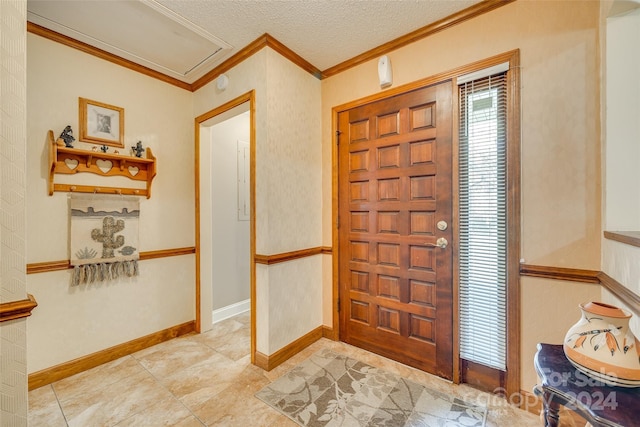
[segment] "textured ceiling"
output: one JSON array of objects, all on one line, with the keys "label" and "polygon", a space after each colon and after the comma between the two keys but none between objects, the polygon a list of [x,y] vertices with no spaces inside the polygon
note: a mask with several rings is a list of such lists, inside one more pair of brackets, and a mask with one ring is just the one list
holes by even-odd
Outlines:
[{"label": "textured ceiling", "polygon": [[[265,33],[269,34],[319,69],[325,70],[369,50],[448,16],[479,2],[481,0],[156,0],[127,1],[113,0],[71,1],[49,0],[28,0],[28,8],[30,21],[77,39],[190,83]],[[182,43],[170,43],[175,38],[189,39],[201,37],[202,46],[212,40],[211,51],[204,55],[200,52],[196,55]],[[164,25],[162,19],[152,19],[139,14],[158,14],[158,11],[188,29],[178,31],[174,25]],[[182,62],[189,65],[176,70],[175,64]],[[127,14],[127,19],[117,19],[117,13]],[[163,26],[165,33],[158,29],[153,26]],[[132,9],[137,15],[132,18]],[[214,49],[224,47],[216,53]],[[184,31],[196,34],[187,35]],[[116,35],[131,34],[124,37]]]},{"label": "textured ceiling", "polygon": [[471,0],[388,0],[384,1],[362,0],[239,1],[235,0],[210,1],[200,0],[177,1],[160,0],[162,4],[237,48],[243,47],[264,33],[268,33],[319,69],[324,70],[366,51],[443,18],[478,2]]}]

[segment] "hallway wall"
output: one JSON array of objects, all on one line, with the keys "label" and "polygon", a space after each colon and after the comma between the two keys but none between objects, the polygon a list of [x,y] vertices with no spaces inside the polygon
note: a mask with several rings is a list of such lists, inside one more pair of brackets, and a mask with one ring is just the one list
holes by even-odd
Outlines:
[{"label": "hallway wall", "polygon": [[213,309],[217,310],[250,298],[250,220],[239,220],[238,215],[239,188],[238,183],[238,141],[249,143],[250,137],[250,113],[246,112],[210,127],[212,187],[212,199],[213,203],[212,224],[213,253],[211,261],[213,278]]}]

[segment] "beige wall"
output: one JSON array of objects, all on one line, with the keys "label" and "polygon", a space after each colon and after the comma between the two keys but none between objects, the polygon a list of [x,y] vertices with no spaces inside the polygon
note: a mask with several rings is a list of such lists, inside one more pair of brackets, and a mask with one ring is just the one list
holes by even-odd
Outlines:
[{"label": "beige wall", "polygon": [[640,4],[639,8],[620,15],[611,17],[606,20],[606,34],[603,46],[603,54],[606,91],[604,113],[606,128],[604,143],[605,149],[605,182],[604,195],[605,213],[603,222],[605,230],[640,230],[640,171],[637,167],[640,157],[640,120],[640,84],[638,80],[640,73],[640,55],[637,50],[640,39]]},{"label": "beige wall", "polygon": [[[68,194],[57,192],[52,196],[47,195],[47,153],[45,145],[47,131],[51,128],[57,136],[67,124],[71,125],[78,140],[78,96],[125,108],[125,144],[127,148],[139,140],[152,149],[158,160],[158,174],[153,182],[151,199],[140,198],[141,207],[139,240],[141,252],[194,246],[193,133],[193,97],[191,93],[29,33],[27,40],[28,51],[27,148],[27,263],[68,259]],[[194,300],[194,254],[140,262],[140,277],[75,287],[69,286],[70,272],[64,271],[27,275],[27,290],[37,298],[39,306],[28,320],[28,372],[34,372],[195,319]],[[78,174],[75,179],[105,185],[108,179],[88,174]],[[87,148],[86,144],[77,142],[76,147]]]},{"label": "beige wall", "polygon": [[[256,108],[256,146],[255,151],[256,177],[256,254],[269,255],[321,246],[321,218],[322,208],[320,126],[320,81],[271,49],[266,48],[227,72],[230,84],[225,91],[218,91],[214,81],[194,93],[196,116],[207,112],[251,90],[255,90]],[[267,356],[322,324],[322,255],[269,266],[258,265],[256,273],[256,320],[257,350]],[[206,313],[207,298],[203,295],[202,313]]]},{"label": "beige wall", "polygon": [[[603,229],[613,231],[640,230],[640,177],[637,165],[640,155],[638,140],[640,136],[640,124],[637,120],[640,114],[640,83],[637,77],[640,73],[640,53],[637,48],[640,38],[640,4],[620,1],[602,3],[602,66],[604,78],[602,84],[604,93],[601,113],[605,120],[603,146],[603,156],[605,160],[603,179],[605,183],[603,187],[604,212]],[[636,294],[640,294],[640,248],[604,238],[602,244],[602,271],[628,288]],[[630,322],[630,326],[636,337],[640,336],[640,313],[633,313],[626,304],[603,288],[602,295],[603,301],[623,308],[633,315]]]},{"label": "beige wall", "polygon": [[[390,53],[395,87],[415,81],[514,49],[521,49],[522,224],[522,257],[531,264],[593,269],[600,269],[600,183],[598,23],[599,7],[598,2],[584,1],[561,2],[520,0]],[[598,298],[601,290],[596,286],[526,278],[521,279],[522,300],[522,345],[521,354],[522,388],[529,391],[536,381],[532,360],[537,341],[560,343],[566,331],[579,316],[577,303]],[[322,81],[323,193],[323,244],[331,245],[331,142],[331,108],[379,92],[376,61],[371,61]],[[331,310],[325,306],[323,322],[331,325]],[[328,302],[331,288],[324,284],[324,299]],[[332,271],[324,268],[325,279]]]},{"label": "beige wall", "polygon": [[[0,1],[0,78],[0,169],[2,173],[0,177],[0,304],[26,299],[26,276],[24,268],[26,254],[25,239],[25,216],[27,187],[23,178],[26,170],[26,20],[26,1]],[[0,426],[27,426],[27,339],[27,320],[20,319],[0,323],[0,402]]]},{"label": "beige wall", "polygon": [[[257,251],[264,250],[263,254],[273,254],[322,246],[322,193],[321,178],[322,162],[320,141],[321,137],[321,81],[272,50],[267,49],[267,74],[268,136],[267,145],[257,150],[256,160],[265,174],[256,190],[266,192],[266,212],[268,224],[266,229],[257,231]],[[271,354],[322,324],[322,254],[311,257],[268,266],[267,299],[257,300],[263,307],[268,306],[269,318],[268,347],[265,354]]]}]

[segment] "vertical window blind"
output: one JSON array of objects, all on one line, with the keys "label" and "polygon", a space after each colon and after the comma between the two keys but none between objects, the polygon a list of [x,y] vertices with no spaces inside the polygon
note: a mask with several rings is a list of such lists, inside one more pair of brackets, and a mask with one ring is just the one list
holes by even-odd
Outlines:
[{"label": "vertical window blind", "polygon": [[506,370],[506,262],[507,258],[506,165],[506,116],[507,112],[506,93],[506,72],[466,82],[459,85],[460,120],[459,150],[459,206],[460,330],[460,354],[461,358],[501,370]]}]

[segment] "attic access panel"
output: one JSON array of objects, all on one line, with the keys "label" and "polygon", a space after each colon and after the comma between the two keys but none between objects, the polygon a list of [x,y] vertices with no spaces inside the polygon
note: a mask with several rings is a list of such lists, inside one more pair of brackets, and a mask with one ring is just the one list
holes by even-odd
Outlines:
[{"label": "attic access panel", "polygon": [[182,80],[191,80],[204,72],[203,65],[211,63],[214,59],[223,55],[231,46],[153,0],[102,1],[29,0],[27,5],[29,21],[71,37]]}]

